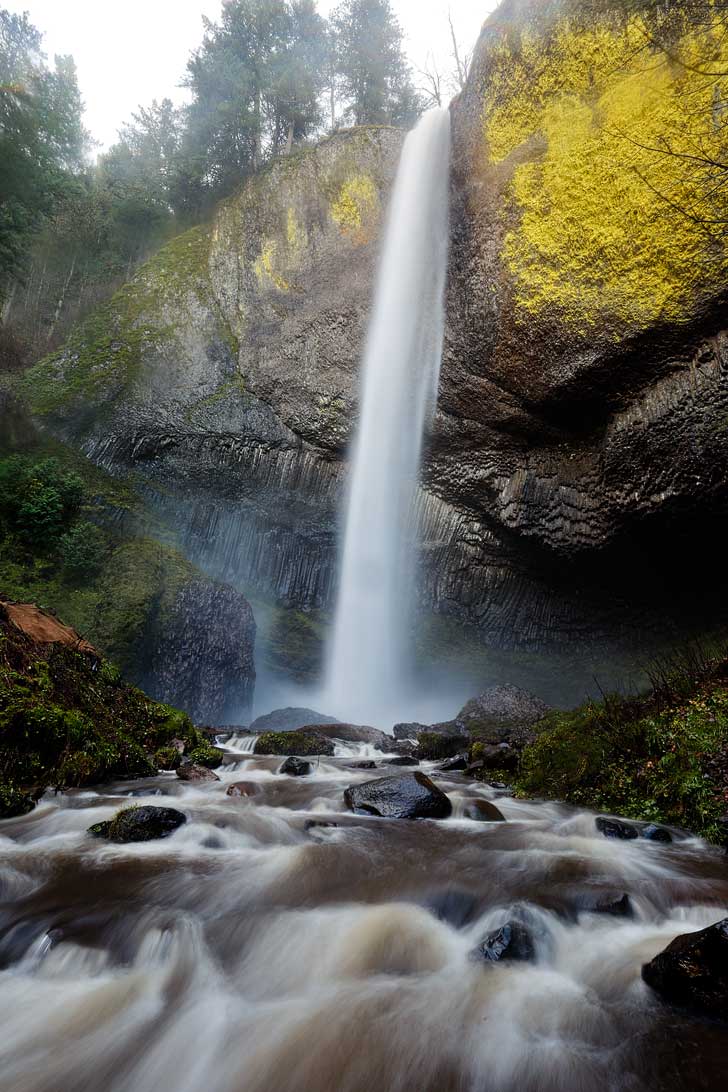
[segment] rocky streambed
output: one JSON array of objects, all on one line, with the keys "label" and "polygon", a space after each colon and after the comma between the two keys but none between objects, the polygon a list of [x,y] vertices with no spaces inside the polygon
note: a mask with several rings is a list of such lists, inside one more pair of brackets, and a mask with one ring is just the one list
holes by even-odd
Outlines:
[{"label": "rocky streambed", "polygon": [[[254,755],[236,738],[215,781],[186,782],[174,775],[46,796],[30,815],[0,823],[0,1015],[0,1084],[14,1092],[272,1092],[363,1092],[372,1088],[426,1092],[592,1092],[723,1088],[727,1025],[717,1018],[725,1001],[725,935],[699,932],[728,916],[728,870],[723,852],[673,829],[656,841],[643,824],[596,823],[595,815],[560,805],[521,800],[434,763],[399,769],[370,744],[335,742],[334,753],[282,773],[282,757]],[[379,818],[377,801],[397,799],[393,778],[426,803],[435,819]],[[152,840],[134,842],[151,811],[104,826],[128,806],[167,809]],[[697,991],[685,990],[687,965],[703,970]]]}]

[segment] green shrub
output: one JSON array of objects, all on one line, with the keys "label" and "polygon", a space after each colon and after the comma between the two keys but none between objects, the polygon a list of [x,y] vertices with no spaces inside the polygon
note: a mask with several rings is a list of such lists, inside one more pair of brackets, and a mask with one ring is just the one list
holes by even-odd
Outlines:
[{"label": "green shrub", "polygon": [[417,735],[418,748],[417,752],[419,759],[432,760],[447,759],[466,749],[468,741],[466,737],[459,735],[445,735],[434,732],[422,732]]},{"label": "green shrub", "polygon": [[100,528],[90,522],[82,521],[74,524],[61,537],[59,543],[59,551],[65,578],[73,582],[85,581],[94,578],[101,569],[107,547],[106,537]]},{"label": "green shrub", "polygon": [[188,757],[193,764],[204,766],[210,768],[218,767],[223,762],[223,752],[213,746],[206,740],[189,752]]},{"label": "green shrub", "polygon": [[153,757],[153,763],[157,769],[168,771],[176,770],[182,762],[182,756],[175,746],[166,746],[157,750]]},{"label": "green shrub", "polygon": [[34,806],[34,801],[30,795],[8,783],[0,781],[0,819],[10,818],[23,815],[31,811]]},{"label": "green shrub", "polygon": [[719,820],[728,810],[728,787],[724,778],[728,759],[728,689],[712,685],[690,699],[668,709],[658,709],[646,703],[624,702],[591,703],[573,712],[552,714],[544,720],[538,740],[524,749],[517,786],[520,795],[549,797],[638,819],[665,822],[684,827],[718,842],[724,837]]},{"label": "green shrub", "polygon": [[24,456],[14,455],[0,460],[0,517],[8,529],[16,533],[21,541],[30,548],[45,553],[53,552],[63,531],[71,522],[80,508],[84,491],[83,482],[77,474],[63,469],[54,457],[37,460]]}]

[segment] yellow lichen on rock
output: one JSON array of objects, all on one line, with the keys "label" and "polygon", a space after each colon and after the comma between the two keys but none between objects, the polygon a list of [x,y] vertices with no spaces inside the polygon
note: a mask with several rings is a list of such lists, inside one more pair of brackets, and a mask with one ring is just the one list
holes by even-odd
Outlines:
[{"label": "yellow lichen on rock", "polygon": [[728,129],[727,79],[720,74],[728,69],[728,26],[706,23],[696,28],[685,23],[664,40],[639,17],[620,22],[601,17],[588,26],[562,20],[547,38],[524,31],[519,43],[501,42],[494,51],[493,95],[484,108],[485,135],[491,163],[513,162],[514,226],[506,233],[502,254],[515,279],[518,303],[529,313],[551,313],[583,333],[597,323],[611,322],[616,335],[661,321],[680,321],[689,317],[698,292],[718,291],[728,272],[728,250],[725,231],[728,179],[723,150]]},{"label": "yellow lichen on rock", "polygon": [[279,249],[279,245],[275,239],[266,239],[263,243],[261,250],[254,264],[254,270],[259,283],[262,287],[266,282],[272,283],[278,290],[286,292],[290,290],[290,286],[283,276],[277,271],[276,267]]},{"label": "yellow lichen on rock", "polygon": [[376,186],[372,178],[367,175],[360,174],[351,176],[344,181],[331,205],[331,215],[343,234],[350,236],[358,245],[367,242],[371,236],[371,228],[379,219],[379,198]]}]

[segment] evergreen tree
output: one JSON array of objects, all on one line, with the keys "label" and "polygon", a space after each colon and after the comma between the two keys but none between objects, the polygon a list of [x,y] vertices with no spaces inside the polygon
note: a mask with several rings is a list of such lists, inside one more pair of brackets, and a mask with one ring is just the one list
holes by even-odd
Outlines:
[{"label": "evergreen tree", "polygon": [[344,116],[355,124],[392,124],[410,127],[422,111],[423,104],[413,85],[410,70],[403,52],[402,31],[388,0],[344,0],[333,13],[331,22],[336,43],[336,54],[340,85],[345,102]]},{"label": "evergreen tree", "polygon": [[81,168],[87,140],[81,121],[82,107],[73,60],[69,57],[56,57],[53,69],[47,66],[41,51],[41,35],[29,21],[27,15],[14,15],[0,8],[0,277],[4,280],[19,270],[31,236],[72,183],[73,173]]},{"label": "evergreen tree", "polygon": [[265,159],[314,131],[320,120],[319,99],[324,73],[325,27],[311,0],[232,0],[224,6],[219,26],[205,20],[205,40],[189,61],[187,83],[193,93],[185,150],[186,159],[204,187],[217,194],[230,191],[248,171],[257,169]]}]

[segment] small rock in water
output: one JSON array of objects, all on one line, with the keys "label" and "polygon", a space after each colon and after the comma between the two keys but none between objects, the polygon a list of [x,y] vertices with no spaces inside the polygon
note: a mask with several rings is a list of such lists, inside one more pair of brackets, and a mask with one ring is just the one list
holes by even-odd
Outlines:
[{"label": "small rock in water", "polygon": [[640,833],[642,838],[652,841],[663,843],[671,843],[673,839],[669,831],[665,828],[655,824],[650,824],[641,829]]},{"label": "small rock in water", "polygon": [[428,818],[441,819],[448,817],[452,811],[450,799],[424,773],[417,771],[413,773],[382,778],[347,787],[344,793],[344,800],[348,807],[355,812],[389,818],[406,819]]},{"label": "small rock in water", "polygon": [[88,834],[117,843],[126,843],[153,840],[167,837],[187,821],[185,815],[175,809],[152,806],[133,806],[117,813],[112,820],[95,824],[88,828]]},{"label": "small rock in water", "polygon": [[451,772],[465,770],[468,765],[468,756],[464,753],[460,753],[442,763],[438,768],[439,771],[444,772]]},{"label": "small rock in water", "polygon": [[261,790],[260,786],[254,782],[241,781],[230,784],[226,791],[226,795],[233,797],[250,797],[258,794]]},{"label": "small rock in water", "polygon": [[489,934],[477,947],[471,954],[472,958],[479,959],[487,962],[510,961],[532,961],[535,957],[535,946],[530,932],[526,926],[517,921],[510,921],[499,929]]},{"label": "small rock in water", "polygon": [[667,948],[642,967],[642,979],[665,1000],[675,1005],[692,1009],[716,1018],[728,1019],[728,917],[703,930],[677,936]]},{"label": "small rock in water", "polygon": [[606,837],[614,839],[625,840],[630,840],[638,838],[639,832],[637,828],[630,824],[617,819],[602,817],[597,817],[595,821],[596,828]]},{"label": "small rock in water", "polygon": [[279,769],[279,773],[295,777],[306,776],[311,773],[311,763],[295,756],[289,756]]},{"label": "small rock in water", "polygon": [[164,795],[160,788],[155,788],[151,789],[138,789],[130,791],[125,795],[131,798],[141,798],[151,796],[160,796]]},{"label": "small rock in water", "polygon": [[203,781],[219,781],[220,779],[214,771],[206,767],[191,763],[183,763],[176,770],[177,777],[184,781],[196,782]]},{"label": "small rock in water", "polygon": [[373,760],[363,760],[358,762],[346,763],[344,768],[366,770],[377,769],[377,763]]},{"label": "small rock in water", "polygon": [[464,817],[471,820],[491,822],[497,822],[506,821],[505,817],[502,813],[494,804],[489,801],[481,799],[466,801],[464,808]]},{"label": "small rock in water", "polygon": [[628,894],[622,892],[586,891],[577,893],[574,899],[574,906],[577,912],[586,912],[607,914],[612,916],[633,917],[633,908]]},{"label": "small rock in water", "polygon": [[409,755],[397,755],[397,756],[384,760],[384,765],[404,767],[419,765],[419,759]]},{"label": "small rock in water", "polygon": [[338,824],[332,821],[318,820],[314,820],[308,819],[304,825],[304,830],[309,831],[316,828],[338,828]]}]

